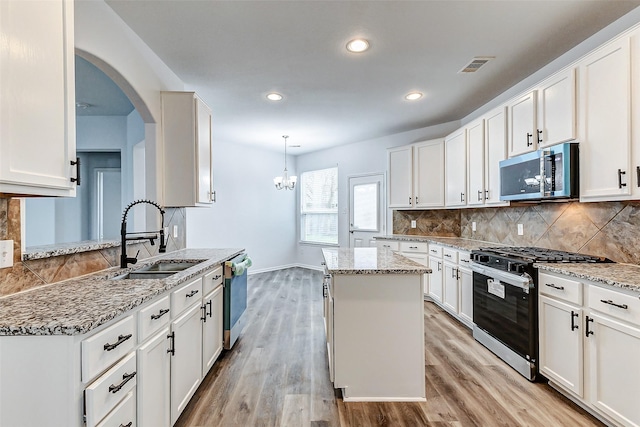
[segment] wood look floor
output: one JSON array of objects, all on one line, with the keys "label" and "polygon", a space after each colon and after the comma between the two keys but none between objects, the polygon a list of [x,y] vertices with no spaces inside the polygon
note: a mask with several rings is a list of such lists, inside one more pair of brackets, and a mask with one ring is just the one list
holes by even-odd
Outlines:
[{"label": "wood look floor", "polygon": [[426,403],[344,403],[329,381],[322,313],[322,273],[310,270],[293,268],[279,271],[248,276],[249,298],[246,316],[247,326],[232,350],[223,353],[205,379],[177,423],[177,427],[220,426],[510,426],[602,426],[598,421],[545,384],[529,382],[473,339],[470,332],[433,303],[425,302]]}]

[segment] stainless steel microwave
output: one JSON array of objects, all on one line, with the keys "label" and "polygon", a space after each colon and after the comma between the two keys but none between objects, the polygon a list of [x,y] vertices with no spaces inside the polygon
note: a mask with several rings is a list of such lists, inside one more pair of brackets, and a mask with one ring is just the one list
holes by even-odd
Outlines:
[{"label": "stainless steel microwave", "polygon": [[560,199],[565,198],[569,199],[579,197],[579,161],[578,157],[579,151],[578,143],[572,142],[556,145],[501,161],[500,166],[501,190],[500,199],[509,201],[528,200]]}]

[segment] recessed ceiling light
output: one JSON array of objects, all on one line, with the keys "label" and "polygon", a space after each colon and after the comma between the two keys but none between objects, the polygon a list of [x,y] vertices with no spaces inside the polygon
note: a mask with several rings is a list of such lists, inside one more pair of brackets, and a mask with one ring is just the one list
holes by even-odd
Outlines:
[{"label": "recessed ceiling light", "polygon": [[281,94],[273,92],[266,95],[267,99],[271,100],[272,101],[279,101],[283,99],[283,97]]},{"label": "recessed ceiling light", "polygon": [[421,98],[422,98],[423,94],[419,92],[412,92],[408,94],[405,97],[406,100],[417,100]]},{"label": "recessed ceiling light", "polygon": [[349,41],[346,46],[347,50],[354,53],[360,53],[365,51],[368,50],[369,46],[369,42],[367,40],[363,39],[354,39],[350,41]]}]

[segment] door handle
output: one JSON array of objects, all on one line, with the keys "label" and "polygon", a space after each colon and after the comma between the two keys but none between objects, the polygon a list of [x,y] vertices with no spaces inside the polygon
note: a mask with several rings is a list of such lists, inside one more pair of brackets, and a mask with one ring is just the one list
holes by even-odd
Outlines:
[{"label": "door handle", "polygon": [[622,175],[626,175],[626,171],[622,171],[621,169],[618,169],[618,181],[619,189],[623,189],[622,188],[627,186],[627,184],[626,183],[622,183]]},{"label": "door handle", "polygon": [[575,311],[571,311],[571,329],[572,331],[579,328],[578,325],[575,324],[574,319],[579,316],[579,314],[574,312]]},{"label": "door handle", "polygon": [[531,139],[533,135],[531,133],[527,133],[527,147],[531,146],[532,144],[533,146],[533,141],[532,143]]},{"label": "door handle", "polygon": [[590,316],[586,316],[586,325],[585,336],[588,337],[595,333],[593,331],[589,330],[589,323],[594,321],[593,318],[588,317]]},{"label": "door handle", "polygon": [[539,129],[537,130],[538,136],[538,142],[540,145],[543,141],[543,138],[542,137],[543,131]]}]

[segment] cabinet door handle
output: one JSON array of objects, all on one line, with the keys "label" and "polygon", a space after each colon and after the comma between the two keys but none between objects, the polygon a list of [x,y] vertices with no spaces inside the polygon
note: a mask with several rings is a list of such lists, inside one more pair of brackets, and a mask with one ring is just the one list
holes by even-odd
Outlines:
[{"label": "cabinet door handle", "polygon": [[209,300],[207,303],[207,304],[209,307],[209,311],[207,315],[211,318],[212,316],[212,300]]},{"label": "cabinet door handle", "polygon": [[605,304],[611,305],[622,309],[628,309],[628,305],[626,304],[618,304],[614,302],[611,300],[603,300],[601,299],[600,301]]},{"label": "cabinet door handle", "polygon": [[131,420],[129,423],[125,424],[120,424],[119,427],[132,427],[133,423]]},{"label": "cabinet door handle", "polygon": [[640,166],[637,166],[636,168],[637,182],[637,186],[640,187]]},{"label": "cabinet door handle", "polygon": [[198,290],[192,290],[190,293],[185,295],[186,298],[188,298],[192,297],[198,293],[200,291]]},{"label": "cabinet door handle", "polygon": [[572,309],[571,314],[571,329],[572,331],[579,328],[578,325],[575,324],[574,319],[575,318],[576,318],[580,315],[577,313],[575,313]]},{"label": "cabinet door handle", "polygon": [[490,199],[489,194],[489,190],[485,190],[485,200],[489,200]]},{"label": "cabinet door handle", "polygon": [[156,320],[160,318],[164,315],[168,313],[169,313],[170,309],[161,309],[158,314],[155,314],[151,315],[151,319],[154,320]]},{"label": "cabinet door handle", "polygon": [[477,201],[482,201],[482,191],[480,190],[478,190],[478,194],[477,198],[478,197]]},{"label": "cabinet door handle", "polygon": [[468,263],[471,261],[466,259],[461,259],[460,261],[463,262]]},{"label": "cabinet door handle", "polygon": [[175,332],[171,332],[171,333],[167,335],[167,338],[171,340],[171,344],[169,349],[167,349],[167,353],[169,353],[173,356],[175,356]]},{"label": "cabinet door handle", "polygon": [[585,336],[588,337],[593,334],[594,334],[594,332],[589,330],[589,323],[594,321],[593,320],[593,319],[588,316],[586,316],[586,321],[585,326],[586,324]]},{"label": "cabinet door handle", "polygon": [[136,373],[135,370],[134,372],[130,374],[124,373],[123,376],[123,380],[120,384],[116,385],[113,384],[109,386],[109,392],[114,393],[114,394],[121,390],[124,385],[128,382],[135,377]]},{"label": "cabinet door handle", "polygon": [[108,343],[104,345],[104,350],[106,351],[110,351],[114,349],[124,342],[131,338],[133,334],[129,334],[125,335],[119,335],[118,337],[118,341],[112,344]]},{"label": "cabinet door handle", "polygon": [[207,315],[206,305],[205,303],[202,307],[201,305],[201,309],[203,312],[202,317],[199,319],[201,320],[205,323],[206,323]]},{"label": "cabinet door handle", "polygon": [[460,193],[461,195],[460,201],[463,202],[464,202],[464,193],[462,192]]},{"label": "cabinet door handle", "polygon": [[622,182],[622,175],[626,175],[626,171],[622,171],[621,169],[618,169],[618,181],[619,189],[623,189],[622,188],[627,186],[627,184]]},{"label": "cabinet door handle", "polygon": [[441,271],[441,262],[438,262],[438,271]]},{"label": "cabinet door handle", "polygon": [[538,138],[538,142],[540,145],[543,141],[543,138],[542,137],[543,131],[539,129],[537,130]]},{"label": "cabinet door handle", "polygon": [[418,201],[418,196],[415,196],[415,203],[417,206],[419,202]]},{"label": "cabinet door handle", "polygon": [[530,133],[525,134],[527,135],[527,147],[528,147],[533,145],[533,141],[532,143],[531,139],[533,135]]},{"label": "cabinet door handle", "polygon": [[71,177],[70,180],[72,182],[76,182],[76,185],[79,186],[81,185],[81,171],[80,166],[81,162],[79,157],[76,157],[76,161],[70,161],[71,166],[76,166],[76,176],[75,178]]},{"label": "cabinet door handle", "polygon": [[551,283],[545,283],[545,286],[553,288],[559,290],[563,290],[565,289],[564,286],[556,286],[555,284]]},{"label": "cabinet door handle", "polygon": [[418,247],[416,246],[411,246],[408,248],[412,249],[416,249],[417,251]]}]

